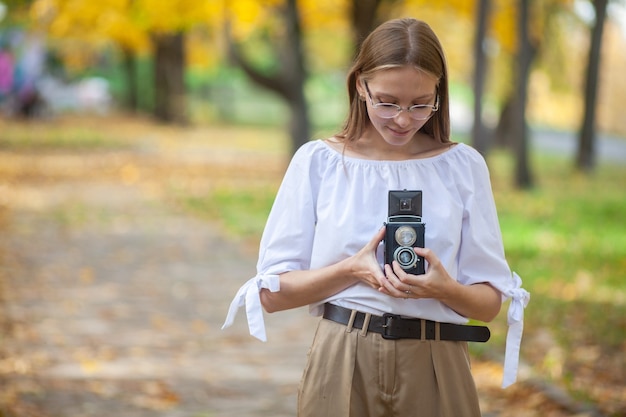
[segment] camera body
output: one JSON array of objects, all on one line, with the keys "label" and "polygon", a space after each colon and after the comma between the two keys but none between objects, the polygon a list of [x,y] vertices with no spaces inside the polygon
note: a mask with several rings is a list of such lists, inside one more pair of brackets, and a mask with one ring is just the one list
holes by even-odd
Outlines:
[{"label": "camera body", "polygon": [[385,264],[391,264],[395,259],[405,272],[416,275],[425,273],[424,259],[413,251],[413,247],[424,247],[425,225],[422,221],[422,190],[390,190],[388,197],[388,216],[384,241],[385,249]]}]

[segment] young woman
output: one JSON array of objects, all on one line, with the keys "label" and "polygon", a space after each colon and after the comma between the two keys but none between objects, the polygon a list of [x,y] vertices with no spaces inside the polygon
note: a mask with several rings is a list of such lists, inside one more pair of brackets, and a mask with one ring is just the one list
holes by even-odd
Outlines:
[{"label": "young woman", "polygon": [[[298,411],[299,417],[325,416],[451,416],[480,416],[477,393],[470,370],[467,341],[485,341],[489,336],[486,327],[464,325],[471,319],[489,322],[499,313],[502,302],[511,297],[504,386],[515,381],[523,312],[529,296],[506,262],[488,171],[482,156],[467,145],[451,142],[447,69],[443,49],[428,24],[414,19],[397,19],[382,24],[365,40],[348,76],[349,114],[343,131],[328,139],[308,142],[295,153],[276,198],[262,238],[257,276],[245,283],[233,301],[225,325],[231,324],[238,307],[246,305],[251,333],[265,341],[262,306],[268,313],[309,305],[312,314],[322,315],[309,355],[299,392]],[[425,260],[426,274],[410,274],[395,260],[385,263],[383,255],[390,190],[421,190],[425,248],[414,247],[414,253]]]}]

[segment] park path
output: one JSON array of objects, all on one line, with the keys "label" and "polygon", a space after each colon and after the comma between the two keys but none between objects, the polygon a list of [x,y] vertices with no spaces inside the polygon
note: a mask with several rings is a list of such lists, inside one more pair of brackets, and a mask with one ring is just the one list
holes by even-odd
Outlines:
[{"label": "park path", "polygon": [[5,346],[12,356],[4,365],[14,368],[4,388],[21,396],[22,402],[41,409],[43,415],[72,417],[77,416],[282,416],[293,415],[295,389],[309,336],[301,328],[308,321],[300,310],[281,315],[269,343],[261,343],[249,337],[243,321],[223,334],[219,329],[230,299],[241,280],[253,271],[253,263],[236,245],[228,244],[209,226],[186,218],[164,213],[157,208],[138,206],[134,210],[126,206],[124,215],[109,231],[87,225],[78,230],[68,231],[36,215],[21,214],[12,220],[11,250],[3,252],[10,262],[5,272],[10,276],[5,297],[11,338]]},{"label": "park path", "polygon": [[[121,151],[37,154],[0,152],[0,165],[13,176],[0,188],[0,295],[0,415],[14,417],[97,417],[104,416],[139,417],[283,417],[295,415],[297,387],[316,322],[304,308],[266,316],[269,342],[263,343],[249,336],[242,311],[231,329],[220,331],[229,304],[238,287],[255,272],[256,250],[250,243],[229,239],[217,226],[179,210],[160,184],[183,172],[190,176],[199,165],[213,166],[210,181],[218,181],[235,171],[214,167],[228,159],[228,152],[205,149],[197,142],[184,148],[160,147],[143,143]],[[545,395],[527,387],[499,391],[501,364],[476,360],[474,368],[485,416],[519,416],[570,415],[545,399]],[[252,165],[239,153],[247,169],[266,169]],[[268,173],[247,173],[248,177],[257,179]],[[271,176],[281,168],[272,167]]]},{"label": "park path", "polygon": [[2,343],[0,362],[0,404],[9,404],[16,416],[207,416],[294,416],[297,385],[312,332],[313,319],[302,309],[268,317],[268,326],[274,329],[268,344],[249,337],[243,316],[239,316],[236,325],[224,332],[220,330],[229,304],[239,285],[254,273],[255,258],[249,244],[226,239],[215,226],[176,209],[158,187],[138,177],[154,177],[197,166],[199,157],[210,160],[217,153],[186,148],[173,151],[170,145],[160,149],[141,145],[121,152],[32,154],[2,153],[0,161],[8,172],[13,167],[14,181],[4,182],[0,260]]}]

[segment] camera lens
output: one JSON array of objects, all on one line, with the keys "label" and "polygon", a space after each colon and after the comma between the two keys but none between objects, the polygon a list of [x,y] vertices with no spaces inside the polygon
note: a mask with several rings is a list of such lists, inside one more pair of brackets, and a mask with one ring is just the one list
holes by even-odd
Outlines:
[{"label": "camera lens", "polygon": [[399,254],[399,259],[402,264],[406,264],[410,263],[411,259],[411,255],[409,254],[405,251],[404,251]]},{"label": "camera lens", "polygon": [[415,242],[417,238],[417,234],[414,228],[407,226],[401,226],[396,230],[395,235],[395,239],[398,244],[402,246],[411,246]]},{"label": "camera lens", "polygon": [[418,258],[412,248],[408,247],[398,247],[394,253],[394,258],[399,264],[403,269],[410,269],[415,267]]}]

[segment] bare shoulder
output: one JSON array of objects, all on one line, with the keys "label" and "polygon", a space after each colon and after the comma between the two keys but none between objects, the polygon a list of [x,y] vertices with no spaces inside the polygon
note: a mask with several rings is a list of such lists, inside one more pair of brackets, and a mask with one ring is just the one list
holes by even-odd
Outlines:
[{"label": "bare shoulder", "polygon": [[446,142],[444,143],[436,142],[428,148],[422,149],[415,153],[414,158],[417,159],[434,157],[444,153],[449,150],[455,147],[459,143],[453,142]]},{"label": "bare shoulder", "polygon": [[334,136],[328,138],[323,140],[327,145],[336,150],[342,150],[344,146],[344,141]]}]

